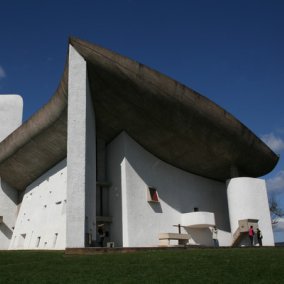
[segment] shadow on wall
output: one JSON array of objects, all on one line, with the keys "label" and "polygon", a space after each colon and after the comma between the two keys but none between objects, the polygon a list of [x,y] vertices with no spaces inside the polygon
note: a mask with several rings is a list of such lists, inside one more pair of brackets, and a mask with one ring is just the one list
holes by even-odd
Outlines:
[{"label": "shadow on wall", "polygon": [[211,246],[213,245],[212,234],[209,228],[185,228],[186,232],[190,235],[195,244],[199,245],[199,244]]},{"label": "shadow on wall", "polygon": [[162,208],[160,204],[161,203],[152,203],[150,202],[149,204],[152,209],[155,213],[163,213]]},{"label": "shadow on wall", "polygon": [[18,192],[7,184],[6,182],[1,179],[0,180],[0,188],[2,188],[2,190],[9,199],[16,205],[18,205]]},{"label": "shadow on wall", "polygon": [[0,225],[0,231],[9,239],[13,238],[12,237],[13,232],[3,221]]},{"label": "shadow on wall", "polygon": [[49,181],[50,176],[51,177],[61,170],[63,170],[67,165],[67,159],[65,158],[59,162],[54,167],[50,169],[45,173],[41,176],[39,177],[33,182],[25,189],[24,193],[27,193],[31,191],[34,187],[38,186],[45,181]]}]

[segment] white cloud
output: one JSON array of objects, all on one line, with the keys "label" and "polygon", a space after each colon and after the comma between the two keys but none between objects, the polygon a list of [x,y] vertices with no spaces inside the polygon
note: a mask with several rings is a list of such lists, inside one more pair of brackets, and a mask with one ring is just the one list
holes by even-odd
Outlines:
[{"label": "white cloud", "polygon": [[5,69],[4,71],[3,67],[0,66],[0,79],[7,77],[6,76]]},{"label": "white cloud", "polygon": [[274,152],[279,153],[284,149],[284,140],[279,137],[275,136],[274,132],[269,134],[263,135],[261,138],[263,142],[265,142]]},{"label": "white cloud", "polygon": [[273,225],[273,231],[276,232],[283,232],[284,230],[284,218],[280,218],[276,221],[278,221],[277,223]]},{"label": "white cloud", "polygon": [[283,193],[284,191],[284,170],[280,171],[274,177],[267,180],[267,187],[269,192],[272,193]]}]

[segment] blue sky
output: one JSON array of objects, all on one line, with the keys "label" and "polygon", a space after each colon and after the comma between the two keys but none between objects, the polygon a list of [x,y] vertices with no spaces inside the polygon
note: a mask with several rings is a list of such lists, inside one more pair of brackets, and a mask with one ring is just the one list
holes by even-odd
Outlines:
[{"label": "blue sky", "polygon": [[[284,93],[284,1],[278,0],[194,0],[100,0],[51,0],[47,1],[23,0],[2,0],[0,8],[0,93],[5,94],[15,93],[22,95],[24,102],[24,116],[25,120],[50,99],[57,87],[65,64],[69,36],[76,36],[115,51],[149,66],[173,78],[203,94],[230,112],[270,145],[280,155],[284,153],[284,117],[283,113]],[[274,195],[284,209],[284,163],[281,159],[274,171],[266,176],[269,192]],[[284,241],[284,220],[275,227],[275,241]]]}]

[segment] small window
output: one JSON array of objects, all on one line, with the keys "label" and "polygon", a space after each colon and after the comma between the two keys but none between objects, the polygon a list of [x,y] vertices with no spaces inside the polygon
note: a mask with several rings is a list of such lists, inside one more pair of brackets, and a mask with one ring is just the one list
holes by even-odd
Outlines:
[{"label": "small window", "polygon": [[150,202],[159,202],[159,199],[157,189],[153,187],[148,187],[147,194],[147,201]]}]

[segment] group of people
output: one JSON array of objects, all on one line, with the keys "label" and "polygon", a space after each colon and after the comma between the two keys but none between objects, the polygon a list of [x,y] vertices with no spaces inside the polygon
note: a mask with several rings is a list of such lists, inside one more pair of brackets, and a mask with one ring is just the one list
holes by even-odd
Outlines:
[{"label": "group of people", "polygon": [[[250,226],[248,234],[249,234],[250,244],[252,247],[254,243],[254,237],[255,233],[253,227],[254,226]],[[256,233],[257,240],[259,244],[259,246],[262,246],[262,239],[263,237],[260,229],[258,227]]]},{"label": "group of people", "polygon": [[[212,236],[214,247],[218,247],[219,246],[218,237],[218,230],[216,226],[214,226],[211,231],[212,232]],[[250,242],[250,245],[253,246],[254,244],[254,237],[255,233],[253,227],[254,226],[250,226],[248,233],[249,238]],[[262,246],[262,238],[263,238],[261,230],[258,228],[257,227],[256,234],[256,235],[259,246]]]}]

